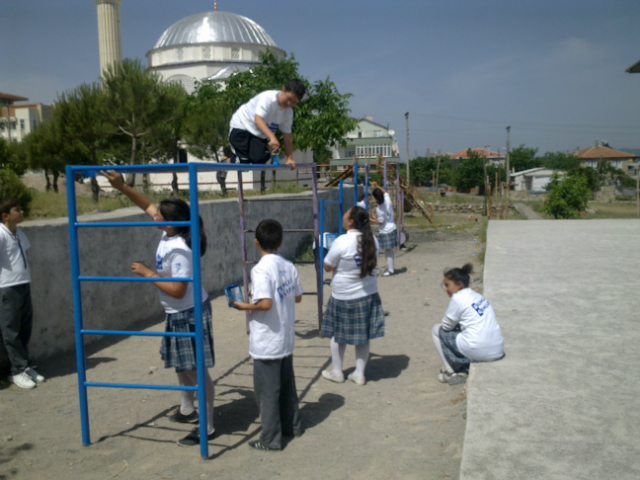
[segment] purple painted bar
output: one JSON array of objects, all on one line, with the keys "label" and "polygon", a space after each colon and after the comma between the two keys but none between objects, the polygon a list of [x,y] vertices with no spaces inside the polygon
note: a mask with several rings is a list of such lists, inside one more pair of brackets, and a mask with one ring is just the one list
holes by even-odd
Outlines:
[{"label": "purple painted bar", "polygon": [[[317,167],[314,163],[312,167],[313,179],[312,185],[313,195],[313,206],[314,228],[314,240],[317,249],[320,250],[320,236],[319,207],[317,185]],[[323,291],[321,273],[322,266],[320,263],[319,255],[315,255],[315,262],[317,286],[318,308],[318,322],[319,330],[321,329],[323,318]]]},{"label": "purple painted bar", "polygon": [[[246,228],[244,206],[244,201],[242,177],[242,173],[238,172],[238,199],[240,214],[240,225],[241,247],[243,278],[243,285],[244,297],[247,302],[249,302],[248,289],[247,259],[246,244],[246,236],[245,232]],[[246,332],[249,333],[249,324],[250,318],[249,311],[245,311],[246,327]]]},{"label": "purple painted bar", "polygon": [[[401,201],[401,194],[400,169],[400,165],[398,162],[396,165],[396,203],[398,215],[396,221],[401,220],[403,209],[403,205]],[[399,251],[400,241],[400,229],[396,228],[397,234],[397,242],[398,246],[397,248]]]}]

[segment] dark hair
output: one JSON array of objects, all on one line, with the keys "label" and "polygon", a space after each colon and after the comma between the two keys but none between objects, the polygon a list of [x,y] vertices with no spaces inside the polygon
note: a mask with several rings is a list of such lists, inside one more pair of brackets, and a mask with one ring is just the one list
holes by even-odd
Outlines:
[{"label": "dark hair", "polygon": [[282,225],[278,221],[271,219],[268,219],[261,221],[256,230],[256,238],[262,250],[267,251],[276,251],[282,243],[283,233]]},{"label": "dark hair", "polygon": [[369,275],[373,275],[377,264],[375,240],[371,230],[369,214],[364,208],[355,206],[349,210],[349,219],[354,221],[353,227],[361,232],[362,235],[359,238],[357,251],[361,255],[362,259],[360,266],[360,278],[364,278]]},{"label": "dark hair", "polygon": [[[180,199],[174,198],[169,198],[161,201],[159,207],[160,212],[165,221],[191,221],[190,214],[191,212],[189,204]],[[192,246],[191,228],[187,226],[185,227],[176,227],[178,234],[183,237],[190,250]],[[205,253],[207,248],[207,238],[204,230],[202,218],[199,218],[200,230],[200,254],[202,257]]]},{"label": "dark hair", "polygon": [[284,87],[285,91],[294,93],[298,98],[301,102],[306,92],[306,88],[303,82],[297,78],[293,78],[286,83]]},{"label": "dark hair", "polygon": [[473,268],[472,264],[468,263],[461,268],[457,268],[445,269],[444,273],[444,277],[449,280],[456,284],[460,282],[464,285],[465,288],[468,288],[470,280],[469,274],[473,272]]},{"label": "dark hair", "polygon": [[16,198],[12,197],[6,197],[0,201],[0,215],[5,214],[9,215],[12,208],[16,207],[20,208],[20,202]]},{"label": "dark hair", "polygon": [[372,193],[373,196],[378,204],[379,205],[385,204],[384,203],[384,194],[381,189],[376,188]]},{"label": "dark hair", "polygon": [[365,198],[365,194],[360,194],[358,197],[358,202],[363,201]]}]

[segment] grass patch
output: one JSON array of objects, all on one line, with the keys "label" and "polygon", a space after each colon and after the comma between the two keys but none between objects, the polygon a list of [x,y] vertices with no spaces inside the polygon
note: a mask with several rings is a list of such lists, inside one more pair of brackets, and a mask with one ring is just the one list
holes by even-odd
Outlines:
[{"label": "grass patch", "polygon": [[295,262],[310,261],[314,261],[315,259],[313,248],[313,244],[314,240],[313,236],[309,234],[304,237],[300,242],[296,250],[295,256],[291,260]]}]

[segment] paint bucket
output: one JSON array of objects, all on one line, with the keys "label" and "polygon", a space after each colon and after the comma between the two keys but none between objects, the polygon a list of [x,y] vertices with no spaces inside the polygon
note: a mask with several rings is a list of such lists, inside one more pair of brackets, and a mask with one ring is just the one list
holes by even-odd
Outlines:
[{"label": "paint bucket", "polygon": [[235,284],[226,287],[224,289],[228,304],[230,307],[234,307],[231,302],[236,301],[240,302],[244,302],[241,286],[239,284]]}]

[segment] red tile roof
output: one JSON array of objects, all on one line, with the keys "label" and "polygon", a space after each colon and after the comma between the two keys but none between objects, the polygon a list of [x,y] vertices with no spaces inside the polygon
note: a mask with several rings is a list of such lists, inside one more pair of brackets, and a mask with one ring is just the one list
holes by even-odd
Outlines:
[{"label": "red tile roof", "polygon": [[29,100],[28,98],[6,93],[0,92],[0,101],[6,101],[10,102],[21,101],[25,101]]},{"label": "red tile roof", "polygon": [[452,159],[464,159],[468,158],[468,150],[470,150],[480,156],[483,156],[487,158],[505,158],[505,156],[497,152],[491,151],[486,149],[482,149],[476,148],[477,149],[467,149],[461,150],[457,152],[450,157]]},{"label": "red tile roof", "polygon": [[599,145],[596,145],[580,150],[577,154],[578,157],[584,159],[601,159],[626,158],[630,159],[637,158],[637,155],[630,153],[616,150],[610,147]]}]

